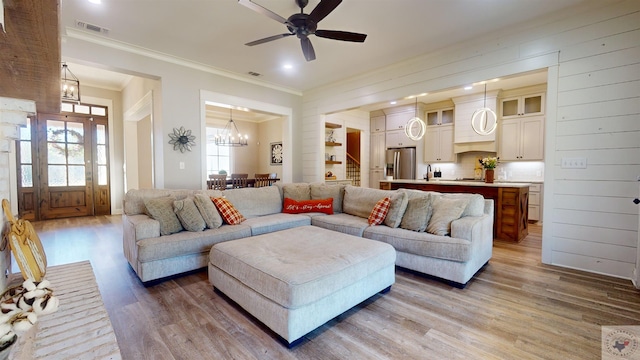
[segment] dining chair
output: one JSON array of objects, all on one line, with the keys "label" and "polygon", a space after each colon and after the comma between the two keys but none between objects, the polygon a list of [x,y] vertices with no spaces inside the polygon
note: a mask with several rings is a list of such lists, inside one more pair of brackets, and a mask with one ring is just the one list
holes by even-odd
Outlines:
[{"label": "dining chair", "polygon": [[256,173],[254,176],[255,180],[254,187],[262,187],[271,185],[271,183],[269,179],[270,174],[266,173]]},{"label": "dining chair", "polygon": [[234,188],[243,188],[247,187],[247,184],[248,174],[231,174],[231,187]]},{"label": "dining chair", "polygon": [[210,174],[209,177],[208,185],[208,189],[219,190],[225,190],[227,185],[226,182],[226,175],[224,174]]}]

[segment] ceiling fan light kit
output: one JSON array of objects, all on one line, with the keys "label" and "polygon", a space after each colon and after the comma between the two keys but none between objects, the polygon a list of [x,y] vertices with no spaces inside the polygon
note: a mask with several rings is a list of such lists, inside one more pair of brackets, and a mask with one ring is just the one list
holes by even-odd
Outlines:
[{"label": "ceiling fan light kit", "polygon": [[321,0],[319,4],[314,8],[310,14],[304,14],[304,7],[308,4],[308,0],[295,0],[296,4],[301,9],[300,13],[293,14],[289,18],[285,18],[249,0],[237,0],[240,4],[252,10],[286,25],[289,32],[264,38],[244,44],[250,46],[254,46],[286,37],[294,35],[300,39],[301,47],[306,60],[311,61],[316,59],[315,51],[311,42],[308,37],[310,35],[341,41],[358,42],[364,42],[367,35],[363,34],[343,31],[317,29],[318,23],[333,11],[343,0]]}]

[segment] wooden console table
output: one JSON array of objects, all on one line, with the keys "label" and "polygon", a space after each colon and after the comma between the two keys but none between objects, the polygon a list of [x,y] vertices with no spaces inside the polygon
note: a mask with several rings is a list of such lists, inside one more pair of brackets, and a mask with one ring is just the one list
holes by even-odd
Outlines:
[{"label": "wooden console table", "polygon": [[513,241],[520,241],[528,235],[528,217],[529,183],[497,183],[487,184],[483,182],[467,181],[428,181],[420,180],[396,180],[386,181],[382,180],[380,184],[380,189],[393,190],[401,188],[448,193],[476,193],[482,195],[487,199],[494,199],[494,238]]}]

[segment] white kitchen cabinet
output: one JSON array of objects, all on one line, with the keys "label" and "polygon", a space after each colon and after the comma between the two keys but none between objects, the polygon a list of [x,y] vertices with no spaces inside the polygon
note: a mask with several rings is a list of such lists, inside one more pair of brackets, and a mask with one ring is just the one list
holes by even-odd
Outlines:
[{"label": "white kitchen cabinet", "polygon": [[532,184],[529,188],[529,195],[528,218],[529,221],[540,221],[542,218],[542,194],[543,184]]},{"label": "white kitchen cabinet", "polygon": [[533,94],[501,99],[501,113],[502,119],[514,118],[526,116],[535,116],[544,114],[545,98],[543,93],[536,94]]},{"label": "white kitchen cabinet", "polygon": [[503,119],[500,123],[499,130],[499,142],[498,155],[501,161],[543,160],[544,154],[544,116],[534,116],[528,117]]},{"label": "white kitchen cabinet", "polygon": [[386,130],[389,131],[399,130],[403,130],[408,121],[415,116],[415,110],[412,109],[411,111],[407,111],[396,113],[386,114]]},{"label": "white kitchen cabinet", "polygon": [[380,189],[380,181],[384,179],[385,175],[383,170],[370,170],[369,175],[369,187],[372,188],[376,189]]},{"label": "white kitchen cabinet", "polygon": [[370,139],[370,170],[383,170],[385,166],[386,147],[385,138],[385,131],[382,132],[372,133]]},{"label": "white kitchen cabinet", "polygon": [[407,137],[404,130],[397,130],[393,131],[386,131],[386,148],[392,148],[413,147],[417,147],[419,141],[414,141]]},{"label": "white kitchen cabinet", "polygon": [[444,109],[429,111],[425,112],[425,121],[427,126],[445,125],[449,124],[453,124],[454,118],[454,108]]},{"label": "white kitchen cabinet", "polygon": [[384,115],[380,116],[370,117],[370,129],[371,133],[383,132],[386,131],[385,116]]},{"label": "white kitchen cabinet", "polygon": [[428,126],[425,134],[424,151],[424,163],[443,162],[456,162],[456,156],[454,153],[453,143],[454,139],[454,133],[453,124],[448,125],[434,126]]}]

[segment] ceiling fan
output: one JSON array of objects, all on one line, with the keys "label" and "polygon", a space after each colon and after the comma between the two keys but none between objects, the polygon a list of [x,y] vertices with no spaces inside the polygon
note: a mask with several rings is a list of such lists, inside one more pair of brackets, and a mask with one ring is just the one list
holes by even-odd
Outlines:
[{"label": "ceiling fan", "polygon": [[281,23],[286,25],[289,32],[268,37],[247,43],[244,45],[252,46],[268,42],[293,35],[296,35],[300,40],[303,53],[307,61],[316,60],[315,52],[312,44],[308,37],[310,35],[336,40],[355,42],[364,42],[367,35],[363,34],[343,31],[317,29],[317,24],[334,10],[343,0],[321,0],[319,4],[314,8],[310,14],[304,14],[304,7],[308,4],[308,0],[295,0],[296,4],[300,7],[301,11],[292,15],[287,19],[249,0],[237,0],[240,4],[245,6],[252,10],[269,17]]}]

